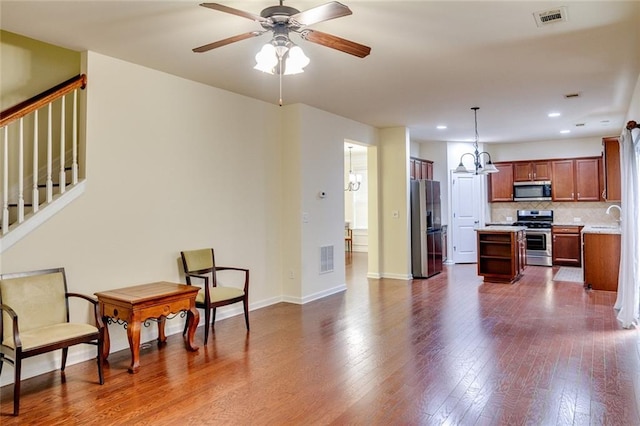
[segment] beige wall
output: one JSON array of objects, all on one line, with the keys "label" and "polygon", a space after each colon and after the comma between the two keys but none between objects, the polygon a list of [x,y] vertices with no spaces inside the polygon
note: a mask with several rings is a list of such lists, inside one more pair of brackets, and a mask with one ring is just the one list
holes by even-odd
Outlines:
[{"label": "beige wall", "polygon": [[408,170],[410,146],[408,129],[403,127],[381,129],[378,147],[378,154],[381,167],[380,180],[380,208],[379,212],[381,225],[380,244],[382,249],[381,258],[381,275],[388,278],[407,279],[411,278],[410,255],[410,235],[409,231],[410,221],[408,180],[410,175]]},{"label": "beige wall", "polygon": [[62,48],[4,31],[0,31],[0,94],[0,111],[13,106],[50,88],[80,73],[81,53]]}]

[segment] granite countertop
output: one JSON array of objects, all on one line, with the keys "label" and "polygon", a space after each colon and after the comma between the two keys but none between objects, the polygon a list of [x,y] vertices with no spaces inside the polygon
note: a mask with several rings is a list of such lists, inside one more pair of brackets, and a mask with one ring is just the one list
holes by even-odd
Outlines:
[{"label": "granite countertop", "polygon": [[509,226],[495,225],[489,225],[487,226],[475,228],[476,231],[480,231],[487,232],[485,231],[496,232],[516,232],[524,230],[528,229],[527,228],[523,226],[513,226],[507,225]]},{"label": "granite countertop", "polygon": [[582,228],[582,233],[608,234],[621,234],[621,227],[618,225],[605,224],[601,225],[595,224],[593,225],[585,225],[583,229]]}]

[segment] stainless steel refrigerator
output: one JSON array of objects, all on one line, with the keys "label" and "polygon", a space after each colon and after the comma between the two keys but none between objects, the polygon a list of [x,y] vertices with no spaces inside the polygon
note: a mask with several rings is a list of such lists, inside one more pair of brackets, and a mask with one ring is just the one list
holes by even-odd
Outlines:
[{"label": "stainless steel refrigerator", "polygon": [[429,180],[412,180],[410,184],[411,204],[411,222],[412,272],[413,278],[428,278],[441,272],[443,260],[442,251],[441,206],[440,193],[440,182]]}]

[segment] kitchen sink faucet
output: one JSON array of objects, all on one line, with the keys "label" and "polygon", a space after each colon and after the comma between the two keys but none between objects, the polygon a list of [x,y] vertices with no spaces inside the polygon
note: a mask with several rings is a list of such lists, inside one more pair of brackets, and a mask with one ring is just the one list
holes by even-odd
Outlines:
[{"label": "kitchen sink faucet", "polygon": [[618,209],[619,213],[619,217],[617,220],[618,223],[620,223],[622,218],[621,217],[621,207],[617,205],[614,204],[609,206],[606,211],[606,214],[609,215],[612,208],[614,208]]}]

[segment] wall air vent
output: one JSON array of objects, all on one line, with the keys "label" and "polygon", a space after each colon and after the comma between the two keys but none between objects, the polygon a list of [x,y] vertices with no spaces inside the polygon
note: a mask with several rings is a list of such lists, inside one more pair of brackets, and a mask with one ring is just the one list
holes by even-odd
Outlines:
[{"label": "wall air vent", "polygon": [[320,249],[320,274],[332,272],[334,271],[334,246],[321,246]]},{"label": "wall air vent", "polygon": [[566,7],[563,6],[549,10],[536,12],[533,14],[538,27],[541,27],[558,22],[565,22],[568,20]]}]

